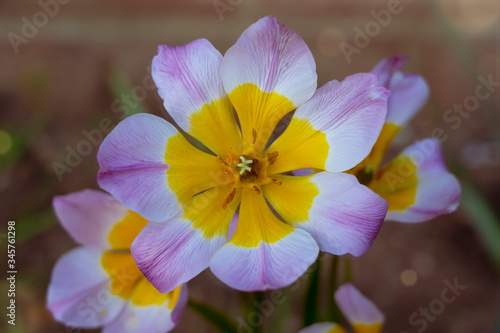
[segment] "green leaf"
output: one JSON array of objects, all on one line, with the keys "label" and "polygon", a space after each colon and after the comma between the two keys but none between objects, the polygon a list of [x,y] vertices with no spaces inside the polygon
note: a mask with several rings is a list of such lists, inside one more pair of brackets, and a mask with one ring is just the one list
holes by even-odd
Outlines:
[{"label": "green leaf", "polygon": [[344,284],[351,281],[352,279],[351,261],[350,260],[348,257],[344,256],[343,258],[344,262],[344,271],[343,284]]},{"label": "green leaf", "polygon": [[330,274],[329,278],[328,293],[328,312],[327,321],[340,322],[342,318],[341,312],[334,299],[334,294],[338,286],[338,273],[339,257],[334,255],[332,260]]},{"label": "green leaf", "polygon": [[132,97],[132,91],[133,89],[132,84],[128,76],[122,71],[118,71],[111,74],[108,80],[110,87],[114,94],[117,99],[121,101],[121,104],[126,104],[126,108],[124,107],[125,114],[123,115],[123,119],[124,118],[137,113],[144,113],[146,112],[142,105],[140,101],[134,101]]},{"label": "green leaf", "polygon": [[290,319],[289,318],[293,315],[294,295],[296,295],[293,290],[293,287],[283,289],[276,291],[272,291],[277,293],[282,292],[280,299],[279,304],[276,304],[276,308],[273,315],[270,319],[270,323],[268,327],[268,332],[285,332],[285,327],[288,323]]},{"label": "green leaf", "polygon": [[462,188],[461,206],[465,210],[471,221],[474,225],[485,246],[498,269],[500,269],[500,220],[496,215],[486,197],[481,193],[470,183],[462,180],[461,182]]},{"label": "green leaf", "polygon": [[189,307],[200,315],[204,318],[211,324],[222,332],[225,333],[237,333],[237,322],[232,318],[226,314],[221,310],[211,305],[193,300],[189,298],[187,305]]},{"label": "green leaf", "polygon": [[498,309],[498,310],[496,323],[494,333],[500,333],[500,305]]},{"label": "green leaf", "polygon": [[315,268],[311,276],[310,281],[309,287],[306,296],[306,303],[304,319],[304,328],[316,322],[317,314],[317,309],[319,286],[321,261],[317,260],[315,266]]},{"label": "green leaf", "polygon": [[27,217],[16,220],[16,242],[23,242],[52,227],[57,224],[57,220],[54,213],[51,208],[39,213],[31,215]]},{"label": "green leaf", "polygon": [[[253,294],[253,298],[254,300],[252,305],[256,313],[262,313],[262,306],[264,298],[264,293],[262,292],[254,292]],[[261,331],[261,327],[265,324],[263,322],[263,324],[256,327],[254,327],[254,333],[257,333]]]}]

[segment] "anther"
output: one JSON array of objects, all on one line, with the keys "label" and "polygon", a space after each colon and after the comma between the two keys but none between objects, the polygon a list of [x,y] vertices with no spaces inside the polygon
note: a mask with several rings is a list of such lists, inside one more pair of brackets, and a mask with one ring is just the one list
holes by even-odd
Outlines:
[{"label": "anther", "polygon": [[282,181],[272,178],[271,177],[271,181],[275,184],[280,185],[282,185]]},{"label": "anther", "polygon": [[217,161],[218,162],[225,165],[225,166],[229,166],[229,164],[222,159],[222,158],[218,156],[216,157]]},{"label": "anther", "polygon": [[224,200],[222,206],[223,209],[226,209],[229,203],[233,200],[237,190],[233,187]]},{"label": "anther", "polygon": [[217,162],[218,162],[224,165],[223,169],[226,174],[230,174],[231,172],[230,167],[229,169],[229,164],[223,160],[223,159],[218,156],[216,158]]},{"label": "anther", "polygon": [[226,160],[228,164],[232,165],[234,160],[234,155],[230,152],[228,152],[227,155]]},{"label": "anther", "polygon": [[268,155],[267,160],[269,164],[269,165],[273,165],[275,162],[279,154],[278,151],[276,151],[266,154]]}]

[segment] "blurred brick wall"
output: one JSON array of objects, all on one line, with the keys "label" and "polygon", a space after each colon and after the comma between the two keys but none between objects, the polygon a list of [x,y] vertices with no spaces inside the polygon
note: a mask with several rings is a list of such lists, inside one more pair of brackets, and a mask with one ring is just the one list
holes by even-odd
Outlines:
[{"label": "blurred brick wall", "polygon": [[[35,134],[27,149],[1,186],[2,220],[15,217],[29,210],[32,214],[50,207],[51,196],[96,186],[96,149],[58,183],[50,163],[64,160],[65,146],[76,146],[84,137],[81,130],[98,128],[100,119],[109,118],[116,123],[120,120],[111,108],[116,98],[110,88],[108,79],[116,71],[124,72],[131,78],[132,86],[141,86],[158,44],[183,44],[198,38],[206,37],[223,53],[233,44],[245,28],[262,16],[273,15],[303,37],[315,56],[320,85],[332,79],[341,79],[352,73],[368,71],[382,58],[396,54],[412,56],[406,69],[424,75],[432,88],[430,101],[394,145],[393,154],[416,139],[430,136],[434,127],[442,127],[450,138],[444,143],[446,156],[451,166],[476,183],[492,201],[500,199],[498,110],[500,95],[497,89],[455,132],[442,117],[446,110],[473,93],[478,84],[477,75],[491,75],[500,81],[499,27],[500,7],[498,1],[482,0],[401,1],[401,13],[391,15],[390,22],[348,61],[339,47],[343,41],[354,46],[355,28],[364,29],[374,18],[371,12],[387,10],[387,1],[357,1],[209,0],[153,0],[93,1],[73,0],[59,7],[59,11],[15,52],[6,35],[11,32],[22,36],[23,16],[31,22],[41,8],[36,1],[0,1],[0,29],[4,36],[0,41],[0,128],[37,128],[36,124],[46,122]],[[371,252],[354,263],[360,286],[388,313],[388,333],[408,328],[408,316],[439,293],[442,280],[458,275],[468,282],[472,290],[450,310],[446,311],[426,332],[485,332],[491,329],[499,293],[493,269],[470,224],[459,212],[424,225],[413,226],[387,225]],[[22,296],[28,305],[21,312],[27,332],[43,332],[61,330],[44,310],[44,289],[52,266],[58,256],[74,245],[58,226],[33,238],[21,253],[26,275],[40,277],[39,285],[27,283]],[[237,296],[206,272],[191,284],[192,297],[211,301],[237,315]],[[413,264],[415,258],[434,258],[431,273],[411,289],[400,284],[399,273]],[[148,90],[143,104],[150,113],[166,115],[155,90]],[[193,313],[187,312],[178,332],[198,332],[200,322]],[[301,320],[293,317],[288,324],[291,332],[299,327]],[[221,17],[213,5],[226,4]],[[456,248],[458,238],[461,245],[468,248]],[[474,270],[467,269],[470,261]]]}]

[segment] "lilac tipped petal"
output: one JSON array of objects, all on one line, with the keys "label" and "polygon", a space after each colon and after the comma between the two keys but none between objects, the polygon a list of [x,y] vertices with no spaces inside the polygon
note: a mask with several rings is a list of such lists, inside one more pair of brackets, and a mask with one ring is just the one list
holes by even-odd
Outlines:
[{"label": "lilac tipped petal", "polygon": [[103,333],[132,333],[155,332],[162,333],[169,332],[175,328],[186,305],[187,301],[187,286],[182,286],[179,298],[172,309],[169,299],[160,304],[155,304],[142,305],[136,304],[132,301],[127,302],[126,306],[117,318],[103,328]]},{"label": "lilac tipped petal", "polygon": [[291,233],[275,243],[270,244],[263,241],[256,247],[249,247],[237,246],[231,243],[225,245],[213,255],[210,265],[211,271],[221,280],[232,288],[243,291],[259,291],[282,288],[291,284],[304,273],[317,257],[319,251],[318,246],[312,237],[305,231],[297,229]]},{"label": "lilac tipped petal", "polygon": [[153,58],[152,67],[152,76],[158,88],[158,93],[163,100],[165,108],[180,127],[185,131],[189,131],[191,124],[189,119],[190,115],[200,110],[203,104],[219,99],[225,95],[219,72],[219,68],[222,61],[222,56],[207,39],[199,39],[185,45],[179,46],[159,45],[158,54]]},{"label": "lilac tipped petal", "polygon": [[201,231],[192,227],[192,223],[179,217],[175,217],[163,223],[150,222],[137,237],[133,243],[131,249],[132,254],[142,272],[147,278],[160,292],[165,293],[190,280],[209,266],[210,259],[217,250],[226,243],[227,239],[225,235],[210,239],[205,237]]},{"label": "lilac tipped petal", "polygon": [[112,247],[108,237],[110,232],[115,224],[123,219],[128,213],[127,208],[110,195],[101,191],[89,189],[86,189],[81,191],[54,197],[53,202],[53,206],[57,216],[63,226],[68,232],[74,240],[83,245],[100,250],[107,250]]},{"label": "lilac tipped petal", "polygon": [[[281,176],[276,176],[277,180],[281,181],[282,185],[278,186],[271,184],[263,188],[264,193],[271,204],[286,222],[311,234],[318,243],[321,250],[337,255],[342,255],[348,253],[357,256],[364,254],[371,246],[381,227],[386,214],[388,205],[386,201],[365,186],[360,184],[353,175],[342,173],[321,172],[310,176],[301,177]],[[301,197],[302,203],[298,204],[294,202],[297,197]]]},{"label": "lilac tipped petal", "polygon": [[395,73],[402,71],[406,63],[409,59],[409,56],[395,56],[391,57],[385,58],[378,63],[370,72],[377,75],[379,79],[379,83],[385,87],[389,87],[390,80]]},{"label": "lilac tipped petal", "polygon": [[162,223],[150,222],[141,232],[134,241],[131,248],[131,252],[139,268],[149,281],[162,293],[169,292],[181,284],[187,282],[208,267],[212,255],[227,242],[227,237],[230,224],[240,200],[238,193],[224,210],[222,206],[230,186],[225,187],[212,189],[196,196],[187,204],[183,211],[183,215],[174,217]]},{"label": "lilac tipped petal", "polygon": [[279,151],[279,156],[275,163],[269,167],[268,173],[273,174],[304,168],[315,168],[332,172],[341,172],[352,168],[364,159],[370,152],[380,133],[386,117],[387,107],[387,102],[390,92],[385,88],[378,84],[378,78],[372,74],[363,74],[359,73],[345,78],[342,82],[330,81],[316,91],[315,95],[307,102],[297,109],[289,125],[283,134],[268,148],[268,152]]},{"label": "lilac tipped petal", "polygon": [[316,67],[313,56],[306,44],[298,34],[277,21],[274,16],[266,16],[246,29],[233,47],[227,51],[221,64],[221,75],[226,92],[237,113],[240,122],[244,145],[254,144],[259,155],[264,148],[271,134],[282,117],[304,103],[313,95],[317,85]]},{"label": "lilac tipped petal", "polygon": [[280,288],[289,285],[302,275],[315,260],[319,251],[318,246],[312,237],[306,232],[288,225],[279,220],[269,208],[262,193],[257,195],[253,189],[243,189],[238,223],[234,234],[229,241],[214,254],[210,262],[210,269],[217,277],[232,288],[244,291],[254,291]]},{"label": "lilac tipped petal", "polygon": [[385,58],[375,66],[371,73],[378,75],[380,84],[381,84],[390,90],[392,94],[388,101],[388,107],[386,121],[388,123],[392,123],[400,127],[405,126],[422,107],[428,99],[430,93],[428,84],[422,76],[411,73],[404,73],[402,70],[409,57],[396,57]]},{"label": "lilac tipped petal", "polygon": [[[229,102],[224,90],[220,74],[220,67],[223,57],[212,45],[207,39],[199,39],[185,45],[179,46],[160,45],[158,49],[158,55],[154,57],[152,67],[152,76],[158,88],[158,92],[164,102],[165,108],[180,127],[185,131],[202,142],[219,156],[225,156],[232,149],[238,149],[241,141],[241,136],[234,117],[232,106]],[[205,130],[206,128],[217,128],[217,132]]]},{"label": "lilac tipped petal", "polygon": [[347,333],[347,332],[343,327],[336,323],[330,322],[325,322],[321,323],[318,323],[314,324],[302,329],[297,333]]},{"label": "lilac tipped petal", "polygon": [[[234,89],[243,84],[250,83],[257,85],[262,92],[275,92],[286,97],[297,107],[307,101],[314,93],[317,83],[316,65],[312,54],[304,41],[297,33],[278,22],[274,16],[267,16],[258,21],[245,30],[234,46],[227,51],[222,62],[221,73],[225,90],[230,94]],[[238,105],[234,105],[237,110]]]},{"label": "lilac tipped petal", "polygon": [[385,316],[372,301],[367,298],[355,287],[351,283],[346,283],[338,288],[334,296],[336,302],[343,314],[351,325],[363,324],[368,325],[379,324],[383,324],[385,320]]},{"label": "lilac tipped petal", "polygon": [[107,324],[119,314],[125,303],[124,299],[111,293],[111,278],[104,270],[101,264],[102,252],[81,247],[70,251],[61,257],[54,267],[47,295],[47,306],[55,319],[62,322],[71,327],[94,328]]},{"label": "lilac tipped petal", "polygon": [[444,161],[439,142],[434,139],[425,139],[414,144],[405,149],[400,156],[407,156],[413,163],[416,167],[415,171],[418,181],[414,205],[413,204],[404,210],[388,210],[387,219],[402,222],[421,222],[429,220],[443,214],[447,214],[455,211],[460,203],[461,187],[456,177],[449,172]]},{"label": "lilac tipped petal", "polygon": [[170,138],[178,133],[176,129],[164,119],[148,114],[138,114],[127,118],[118,124],[112,132],[105,138],[98,152],[98,157],[100,168],[98,179],[99,185],[130,209],[142,215],[149,220],[160,221],[172,216],[179,211],[181,205],[173,191],[169,187],[166,174],[169,167],[165,161],[165,152],[167,143]]}]

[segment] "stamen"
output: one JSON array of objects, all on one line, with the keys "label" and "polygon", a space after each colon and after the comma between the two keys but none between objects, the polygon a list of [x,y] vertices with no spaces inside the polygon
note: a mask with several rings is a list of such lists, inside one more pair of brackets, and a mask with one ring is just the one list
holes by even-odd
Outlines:
[{"label": "stamen", "polygon": [[271,181],[275,184],[280,185],[282,185],[282,181],[272,178],[271,177]]},{"label": "stamen", "polygon": [[229,203],[233,200],[237,190],[233,187],[224,200],[222,206],[223,209],[226,209]]},{"label": "stamen", "polygon": [[227,153],[227,155],[226,160],[228,164],[232,165],[234,160],[234,156],[231,152],[231,151]]},{"label": "stamen", "polygon": [[257,133],[255,129],[253,128],[252,127],[253,142],[251,143],[255,144],[257,139]]},{"label": "stamen", "polygon": [[275,152],[268,153],[267,162],[268,160],[269,165],[273,165],[275,162],[279,154],[278,151],[273,151]]},{"label": "stamen", "polygon": [[222,159],[222,158],[218,156],[216,157],[217,161],[218,162],[225,165],[225,166],[229,166],[229,164]]},{"label": "stamen", "polygon": [[229,164],[223,160],[223,159],[218,156],[216,158],[217,162],[218,162],[224,165],[223,169],[226,174],[230,174],[231,172],[230,167],[229,169]]},{"label": "stamen", "polygon": [[260,189],[256,186],[253,186],[254,191],[258,194],[262,193],[261,192]]}]

